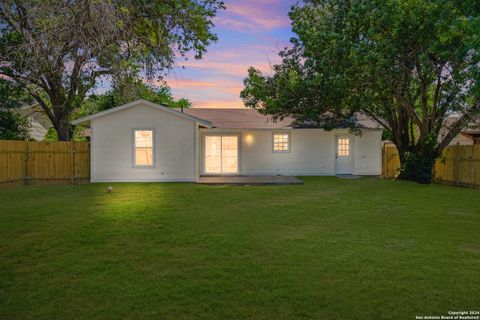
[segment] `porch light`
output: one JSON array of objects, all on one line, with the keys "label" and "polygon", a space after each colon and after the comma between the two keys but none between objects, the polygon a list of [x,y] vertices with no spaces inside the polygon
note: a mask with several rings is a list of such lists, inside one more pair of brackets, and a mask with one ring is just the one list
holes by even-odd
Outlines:
[{"label": "porch light", "polygon": [[251,134],[247,134],[245,137],[245,142],[249,145],[251,145],[253,142],[253,135]]}]

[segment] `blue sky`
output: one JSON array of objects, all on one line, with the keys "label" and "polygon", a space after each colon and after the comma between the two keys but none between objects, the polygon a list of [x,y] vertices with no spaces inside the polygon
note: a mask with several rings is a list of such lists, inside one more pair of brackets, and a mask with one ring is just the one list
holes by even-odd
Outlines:
[{"label": "blue sky", "polygon": [[214,32],[219,36],[219,41],[208,47],[208,51],[202,60],[190,59],[186,61],[180,60],[167,78],[167,82],[176,98],[186,97],[192,102],[194,107],[213,108],[233,108],[244,107],[239,95],[243,85],[243,80],[247,74],[248,67],[253,66],[267,72],[271,64],[279,61],[278,52],[289,44],[289,40],[292,36],[288,14],[289,8],[296,2],[292,0],[225,0],[226,9],[218,14],[214,21],[215,25]]}]

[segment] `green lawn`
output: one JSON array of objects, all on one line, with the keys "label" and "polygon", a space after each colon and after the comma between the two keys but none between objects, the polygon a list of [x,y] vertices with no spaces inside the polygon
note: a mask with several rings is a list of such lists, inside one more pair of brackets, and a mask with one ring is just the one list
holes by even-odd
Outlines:
[{"label": "green lawn", "polygon": [[70,186],[26,187],[0,190],[0,319],[292,319],[296,318],[337,319],[415,319],[415,315],[445,314],[450,310],[480,310],[480,191],[460,188],[371,179],[348,180],[333,177],[309,178],[301,186],[217,187],[191,184],[113,184],[113,194],[105,193],[106,184]]}]

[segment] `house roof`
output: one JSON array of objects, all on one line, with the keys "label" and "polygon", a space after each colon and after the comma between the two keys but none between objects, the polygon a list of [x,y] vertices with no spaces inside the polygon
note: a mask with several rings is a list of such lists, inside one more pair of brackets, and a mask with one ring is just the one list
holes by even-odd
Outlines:
[{"label": "house roof", "polygon": [[[198,108],[185,108],[183,112],[145,100],[141,99],[129,103],[74,120],[72,124],[77,125],[81,124],[86,125],[93,119],[138,105],[147,105],[196,122],[202,126],[209,128],[213,127],[223,129],[280,129],[303,128],[319,128],[319,126],[308,124],[300,125],[294,121],[293,117],[288,117],[274,121],[271,116],[263,115],[256,110],[252,109]],[[359,128],[374,129],[381,129],[379,124],[365,115],[357,114],[356,121]]]},{"label": "house roof", "polygon": [[87,116],[72,121],[72,124],[77,125],[81,124],[84,125],[89,125],[90,120],[110,114],[119,111],[139,105],[146,105],[169,113],[195,122],[202,126],[210,128],[212,124],[209,121],[195,117],[168,107],[164,106],[142,99],[139,99],[132,102],[106,110]]},{"label": "house roof", "polygon": [[[203,119],[207,120],[212,123],[213,127],[224,129],[275,129],[308,128],[317,128],[320,126],[308,125],[304,125],[304,126],[296,124],[292,117],[287,117],[281,120],[274,121],[271,116],[264,115],[253,109],[232,109],[210,108],[189,108],[184,110],[185,113]],[[356,120],[358,127],[370,129],[380,129],[381,127],[378,123],[366,116],[361,114],[356,114]]]},{"label": "house roof", "polygon": [[206,120],[212,123],[213,127],[225,129],[278,129],[291,128],[294,119],[289,117],[282,120],[273,121],[272,117],[263,115],[257,111],[252,109],[237,109],[229,108],[231,109],[213,108],[190,108],[184,109],[184,113]]}]

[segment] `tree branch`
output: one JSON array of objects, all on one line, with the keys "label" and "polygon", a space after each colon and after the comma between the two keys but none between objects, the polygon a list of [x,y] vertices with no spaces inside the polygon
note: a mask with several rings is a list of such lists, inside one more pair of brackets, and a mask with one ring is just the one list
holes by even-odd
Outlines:
[{"label": "tree branch", "polygon": [[386,129],[390,131],[392,131],[392,128],[384,121],[370,112],[366,109],[362,109],[361,111],[365,113],[370,117],[376,121]]},{"label": "tree branch", "polygon": [[465,112],[450,129],[446,136],[443,139],[437,148],[438,153],[441,153],[446,146],[452,141],[469,122],[473,120],[476,114],[480,113],[480,101],[477,101],[474,105]]},{"label": "tree branch", "polygon": [[55,123],[55,116],[44,100],[43,100],[39,94],[26,86],[25,88],[29,93],[31,96],[35,98],[35,99],[39,104],[45,113],[52,123],[53,126]]}]

